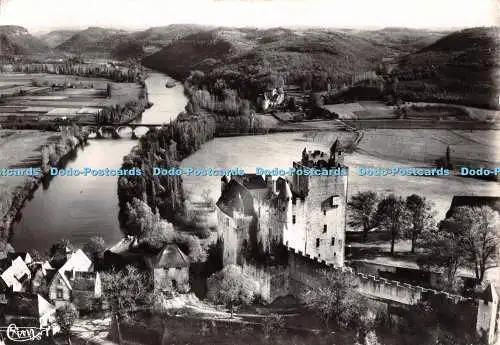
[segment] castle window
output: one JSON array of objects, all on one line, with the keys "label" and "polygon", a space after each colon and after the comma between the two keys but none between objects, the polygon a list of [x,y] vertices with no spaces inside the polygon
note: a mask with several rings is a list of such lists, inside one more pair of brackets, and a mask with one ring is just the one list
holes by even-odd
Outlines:
[{"label": "castle window", "polygon": [[339,207],[339,205],[332,205],[332,208],[335,209]]},{"label": "castle window", "polygon": [[323,227],[323,233],[326,233],[327,231],[327,227],[326,223]]},{"label": "castle window", "polygon": [[339,246],[342,247],[342,240],[339,240]]},{"label": "castle window", "polygon": [[327,209],[323,210],[323,213],[325,217],[326,215],[326,210]]},{"label": "castle window", "polygon": [[320,239],[318,238],[316,238],[316,247],[318,248],[320,245]]},{"label": "castle window", "polygon": [[56,292],[56,298],[58,299],[62,299],[63,297],[63,289],[57,289]]},{"label": "castle window", "polygon": [[297,198],[294,196],[292,199],[292,204],[295,205],[296,205]]},{"label": "castle window", "polygon": [[333,236],[331,239],[331,245],[333,246],[335,243],[335,239]]},{"label": "castle window", "polygon": [[292,224],[295,224],[296,222],[296,216],[294,215],[292,215]]}]

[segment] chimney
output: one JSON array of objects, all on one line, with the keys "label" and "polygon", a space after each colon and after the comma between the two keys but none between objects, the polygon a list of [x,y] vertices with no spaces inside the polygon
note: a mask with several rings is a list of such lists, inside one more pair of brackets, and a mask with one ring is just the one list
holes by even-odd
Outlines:
[{"label": "chimney", "polygon": [[66,259],[69,260],[72,256],[73,252],[67,247],[65,248],[66,254]]}]

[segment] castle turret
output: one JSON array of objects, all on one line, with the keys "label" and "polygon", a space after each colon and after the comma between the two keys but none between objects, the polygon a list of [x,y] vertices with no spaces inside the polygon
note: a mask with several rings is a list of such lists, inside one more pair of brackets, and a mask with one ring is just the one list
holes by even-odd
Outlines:
[{"label": "castle turret", "polygon": [[221,193],[222,193],[229,182],[229,178],[228,180],[227,176],[223,176],[221,179]]},{"label": "castle turret", "polygon": [[341,144],[339,140],[338,141],[338,137],[333,144],[330,149],[330,156],[329,165],[337,167],[343,164],[343,160]]},{"label": "castle turret", "polygon": [[307,148],[305,147],[303,151],[302,152],[302,164],[305,165],[307,164],[309,159],[308,158]]}]

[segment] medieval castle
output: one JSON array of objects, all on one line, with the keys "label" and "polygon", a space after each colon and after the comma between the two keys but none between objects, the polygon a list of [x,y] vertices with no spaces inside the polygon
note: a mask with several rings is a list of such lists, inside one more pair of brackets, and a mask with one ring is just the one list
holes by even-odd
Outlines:
[{"label": "medieval castle", "polygon": [[[486,288],[483,298],[475,300],[463,297],[358,272],[344,265],[344,258],[348,176],[326,176],[294,175],[288,178],[247,174],[243,176],[222,177],[221,182],[221,196],[217,202],[218,236],[222,244],[222,260],[224,266],[234,264],[242,266],[243,271],[258,282],[261,296],[266,300],[271,301],[278,297],[291,294],[297,296],[305,290],[322,284],[318,271],[327,268],[339,268],[347,270],[359,278],[358,290],[375,302],[384,304],[414,305],[427,295],[439,294],[455,302],[464,301],[470,304],[470,312],[477,313],[477,332],[487,331],[489,345],[493,343],[498,331],[497,319],[499,298],[492,283]],[[348,169],[343,163],[343,153],[337,139],[328,153],[303,150],[301,160],[292,164],[296,170],[308,168],[331,169]],[[287,253],[285,263],[275,260]]]},{"label": "medieval castle", "polygon": [[[217,203],[217,211],[220,237],[224,242],[223,265],[243,263],[245,253],[277,255],[276,251],[283,246],[337,267],[342,267],[344,263],[345,226],[347,195],[347,176],[314,176],[294,175],[290,180],[280,177],[275,180],[270,176],[265,177],[253,174],[242,176],[232,176],[230,180],[226,177],[222,178],[221,196]],[[329,154],[318,151],[303,151],[301,161],[292,163],[295,169],[312,168],[326,169],[343,167],[343,157],[337,140],[332,146]]]}]

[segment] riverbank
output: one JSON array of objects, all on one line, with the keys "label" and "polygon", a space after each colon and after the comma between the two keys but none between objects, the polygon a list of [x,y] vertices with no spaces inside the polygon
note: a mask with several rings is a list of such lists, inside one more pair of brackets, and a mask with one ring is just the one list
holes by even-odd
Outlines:
[{"label": "riverbank", "polygon": [[[29,164],[19,155],[17,164],[11,164],[7,166],[18,168],[40,168],[40,173],[35,176],[30,177],[20,176],[14,176],[2,177],[3,187],[1,205],[2,219],[0,223],[0,241],[5,242],[10,241],[12,226],[25,204],[29,200],[40,185],[48,181],[50,172],[50,167],[59,165],[76,152],[77,149],[87,141],[87,134],[77,127],[69,127],[62,132],[57,137],[51,136],[47,136],[44,143],[41,147],[37,157],[30,156],[32,160]],[[8,155],[6,145],[2,145],[0,148],[7,157]],[[8,135],[8,131],[3,133]],[[34,151],[38,151],[36,147]]]}]

